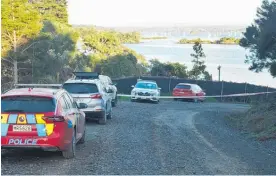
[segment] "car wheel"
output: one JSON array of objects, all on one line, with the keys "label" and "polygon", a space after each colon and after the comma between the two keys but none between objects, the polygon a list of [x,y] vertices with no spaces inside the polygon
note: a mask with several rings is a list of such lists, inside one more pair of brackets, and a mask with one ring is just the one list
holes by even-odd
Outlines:
[{"label": "car wheel", "polygon": [[107,119],[112,119],[112,108],[107,116]]},{"label": "car wheel", "polygon": [[115,98],[113,102],[112,100],[112,107],[116,107],[118,101],[117,94]]},{"label": "car wheel", "polygon": [[83,135],[79,141],[78,143],[81,144],[85,143],[85,138],[86,130],[85,128]]},{"label": "car wheel", "polygon": [[154,104],[158,104],[159,102],[159,100],[155,101],[153,101]]},{"label": "car wheel", "polygon": [[104,125],[106,124],[107,118],[107,114],[108,113],[104,112],[103,117],[102,116],[99,120],[99,124]]},{"label": "car wheel", "polygon": [[62,151],[62,154],[64,158],[68,159],[73,158],[75,157],[76,143],[76,138],[75,129],[73,129],[73,134],[71,143],[68,149],[64,151]]}]

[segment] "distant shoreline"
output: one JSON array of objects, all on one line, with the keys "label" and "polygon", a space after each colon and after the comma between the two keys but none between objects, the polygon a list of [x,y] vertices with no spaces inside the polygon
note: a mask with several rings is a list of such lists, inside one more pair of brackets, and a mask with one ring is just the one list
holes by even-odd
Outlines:
[{"label": "distant shoreline", "polygon": [[157,40],[164,39],[168,39],[168,37],[158,36],[160,37],[142,37],[141,40]]},{"label": "distant shoreline", "polygon": [[197,39],[192,39],[190,40],[186,39],[182,39],[177,42],[179,44],[196,44],[194,43],[198,42],[202,44],[211,44],[228,45],[239,45],[240,39],[225,37],[222,38],[218,40],[213,41],[209,40],[203,40],[199,38]]}]

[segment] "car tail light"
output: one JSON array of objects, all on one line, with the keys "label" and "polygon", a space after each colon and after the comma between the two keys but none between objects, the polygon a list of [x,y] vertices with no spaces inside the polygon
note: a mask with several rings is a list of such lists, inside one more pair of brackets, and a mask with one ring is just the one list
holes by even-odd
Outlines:
[{"label": "car tail light", "polygon": [[65,120],[64,116],[44,116],[43,119],[44,120],[49,123],[50,122],[61,122],[65,121]]},{"label": "car tail light", "polygon": [[101,99],[102,98],[101,94],[96,94],[89,96],[93,99]]}]

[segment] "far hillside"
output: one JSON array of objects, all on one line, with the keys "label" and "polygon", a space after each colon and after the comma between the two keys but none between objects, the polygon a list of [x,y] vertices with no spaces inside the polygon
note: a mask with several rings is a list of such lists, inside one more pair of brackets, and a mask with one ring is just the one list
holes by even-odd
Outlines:
[{"label": "far hillside", "polygon": [[182,39],[177,43],[182,44],[196,44],[194,43],[198,42],[202,44],[231,44],[238,45],[240,41],[240,39],[229,37],[224,37],[218,40],[213,41],[209,40],[203,40],[199,38],[195,39],[190,39],[192,40],[186,39]]}]

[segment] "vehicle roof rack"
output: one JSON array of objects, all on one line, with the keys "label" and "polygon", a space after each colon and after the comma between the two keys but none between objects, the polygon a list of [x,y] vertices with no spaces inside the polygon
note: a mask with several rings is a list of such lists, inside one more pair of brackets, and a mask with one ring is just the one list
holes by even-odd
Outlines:
[{"label": "vehicle roof rack", "polygon": [[96,72],[73,72],[73,73],[75,76],[74,80],[75,78],[75,80],[80,79],[99,79],[99,74]]}]

